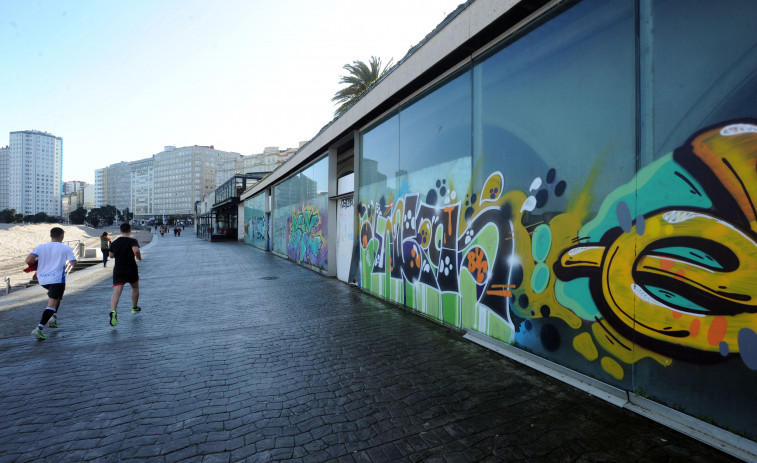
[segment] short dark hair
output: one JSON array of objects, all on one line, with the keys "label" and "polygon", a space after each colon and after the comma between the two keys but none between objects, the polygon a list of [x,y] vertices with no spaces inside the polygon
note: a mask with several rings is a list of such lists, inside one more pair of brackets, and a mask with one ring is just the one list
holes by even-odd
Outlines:
[{"label": "short dark hair", "polygon": [[50,230],[50,236],[52,239],[56,239],[62,237],[64,234],[64,230],[59,227],[55,227]]},{"label": "short dark hair", "polygon": [[120,231],[123,233],[127,233],[131,231],[131,227],[130,223],[126,222],[120,225]]}]

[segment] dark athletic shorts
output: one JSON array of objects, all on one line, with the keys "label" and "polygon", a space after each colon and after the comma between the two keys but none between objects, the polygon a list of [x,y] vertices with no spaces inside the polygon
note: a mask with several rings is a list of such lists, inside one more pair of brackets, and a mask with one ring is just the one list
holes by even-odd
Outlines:
[{"label": "dark athletic shorts", "polygon": [[55,283],[57,284],[40,285],[44,288],[48,290],[48,297],[52,299],[61,299],[64,293],[65,289],[65,283]]},{"label": "dark athletic shorts", "polygon": [[113,286],[119,286],[123,285],[127,283],[132,284],[139,280],[138,274],[126,275],[117,275],[113,274]]}]

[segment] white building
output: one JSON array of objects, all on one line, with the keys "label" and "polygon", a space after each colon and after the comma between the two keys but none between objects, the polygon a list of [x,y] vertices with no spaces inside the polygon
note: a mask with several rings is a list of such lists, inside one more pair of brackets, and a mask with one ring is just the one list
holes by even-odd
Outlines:
[{"label": "white building", "polygon": [[152,157],[131,162],[131,201],[130,210],[134,215],[134,220],[145,220],[153,217],[154,181],[154,159]]},{"label": "white building", "polygon": [[105,177],[107,172],[107,168],[95,169],[94,199],[94,204],[95,208],[99,208],[106,205],[105,199],[106,201],[105,195],[104,184],[103,180]]},{"label": "white building", "polygon": [[89,211],[95,207],[94,205],[95,195],[94,196],[95,190],[94,185],[90,184],[87,184],[79,191],[82,196],[82,200],[83,202],[82,206]]},{"label": "white building", "polygon": [[[216,179],[216,184],[221,185],[234,175],[243,175],[249,173],[272,172],[297,152],[299,148],[290,148],[282,150],[275,146],[270,147],[265,147],[263,153],[247,155],[237,159],[231,159],[221,164],[217,172]],[[300,142],[301,146],[307,142]]]},{"label": "white building", "polygon": [[123,161],[95,171],[95,178],[94,201],[95,207],[102,207],[108,205],[115,206],[120,212],[131,206],[131,163]]},{"label": "white building", "polygon": [[62,139],[46,132],[32,131],[19,131],[10,133],[10,152],[8,160],[8,207],[24,215],[31,215],[42,212],[52,216],[60,216],[61,212],[62,182]]},{"label": "white building", "polygon": [[0,211],[8,208],[8,166],[10,151],[9,147],[8,146],[0,148]]},{"label": "white building", "polygon": [[214,191],[217,185],[216,175],[218,170],[224,163],[242,158],[241,154],[237,153],[218,150],[211,146],[195,146],[184,147],[166,146],[164,151],[154,155],[154,192],[153,213],[157,216],[190,216],[194,214],[194,204],[202,198],[205,193]]},{"label": "white building", "polygon": [[67,195],[73,193],[82,189],[87,185],[87,182],[81,181],[64,181],[63,184],[63,195]]}]

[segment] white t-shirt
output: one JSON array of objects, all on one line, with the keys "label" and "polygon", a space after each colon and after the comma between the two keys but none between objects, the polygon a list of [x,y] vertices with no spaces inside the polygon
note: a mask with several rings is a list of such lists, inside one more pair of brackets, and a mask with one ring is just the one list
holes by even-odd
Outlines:
[{"label": "white t-shirt", "polygon": [[76,261],[71,247],[60,242],[47,242],[36,247],[31,254],[37,256],[38,260],[38,265],[36,273],[40,285],[60,283],[65,283],[65,268],[67,261]]}]

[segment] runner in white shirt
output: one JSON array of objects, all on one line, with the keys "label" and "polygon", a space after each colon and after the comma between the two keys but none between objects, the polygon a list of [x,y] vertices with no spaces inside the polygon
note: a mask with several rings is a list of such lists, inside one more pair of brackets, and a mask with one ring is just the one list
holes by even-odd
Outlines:
[{"label": "runner in white shirt", "polygon": [[55,227],[50,230],[51,241],[37,246],[26,258],[27,265],[37,264],[37,278],[41,286],[48,290],[48,305],[43,312],[39,325],[30,333],[39,341],[47,339],[42,331],[47,323],[50,328],[57,328],[57,311],[65,289],[65,269],[68,262],[76,263],[76,259],[70,246],[63,244],[64,230],[59,227]]}]

